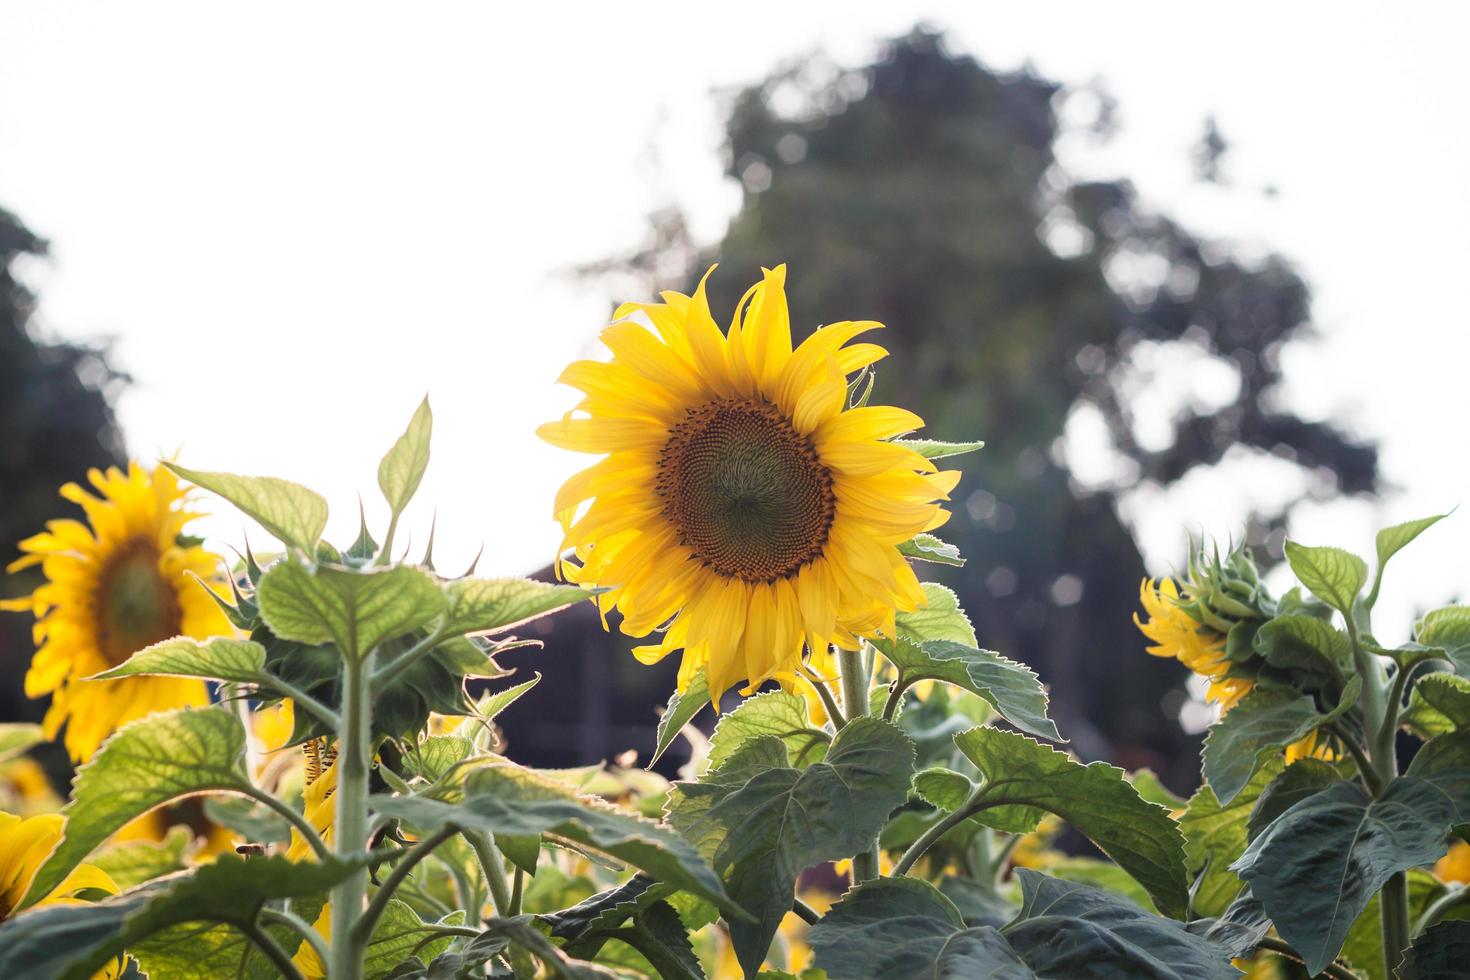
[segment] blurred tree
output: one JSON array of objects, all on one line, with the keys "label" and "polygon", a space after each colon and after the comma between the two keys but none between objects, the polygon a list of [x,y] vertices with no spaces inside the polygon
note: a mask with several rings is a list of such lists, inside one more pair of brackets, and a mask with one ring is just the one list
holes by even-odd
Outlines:
[{"label": "blurred tree", "polygon": [[[1001,75],[948,50],[938,34],[918,31],[891,43],[875,65],[847,71],[814,57],[733,95],[727,127],[727,171],[744,186],[744,202],[719,245],[703,249],[691,241],[676,210],[655,215],[652,246],[588,271],[621,274],[621,296],[672,286],[688,292],[711,260],[724,263],[710,290],[715,310],[729,310],[761,266],[788,261],[794,327],[800,336],[820,322],[851,318],[882,320],[894,369],[879,369],[876,399],[919,410],[935,438],[988,440],[984,452],[968,459],[946,536],[970,558],[965,570],[935,573],[958,591],[985,644],[1033,665],[1052,687],[1054,715],[1081,755],[1171,772],[1182,790],[1195,778],[1194,750],[1178,734],[1178,665],[1149,658],[1130,619],[1145,566],[1117,504],[1138,486],[1160,487],[1240,453],[1286,457],[1310,471],[1320,492],[1368,493],[1377,487],[1377,453],[1333,428],[1276,410],[1280,347],[1310,324],[1309,289],[1285,261],[1275,256],[1249,262],[1144,207],[1127,181],[1080,181],[1058,165],[1059,110],[1070,97],[1092,106],[1092,136],[1102,140],[1113,123],[1111,101],[1092,91],[1069,92],[1032,74]],[[1255,543],[1279,547],[1280,512],[1253,515]],[[1178,403],[1163,410],[1139,394],[1176,389]],[[1207,366],[1231,379],[1224,385],[1197,384]]]},{"label": "blurred tree", "polygon": [[[125,378],[109,367],[103,351],[79,345],[38,341],[31,324],[37,299],[17,278],[16,267],[24,257],[44,257],[48,244],[28,230],[14,214],[0,208],[0,433],[0,567],[17,558],[16,542],[40,530],[48,519],[71,515],[76,510],[57,495],[58,486],[70,480],[84,480],[87,468],[124,462],[123,442],[109,400]],[[0,615],[0,675],[7,679],[0,687],[0,720],[39,717],[44,705],[25,699],[21,682],[33,651],[29,617],[5,612]],[[0,594],[11,596],[27,592],[35,586],[34,571],[0,579]]]}]

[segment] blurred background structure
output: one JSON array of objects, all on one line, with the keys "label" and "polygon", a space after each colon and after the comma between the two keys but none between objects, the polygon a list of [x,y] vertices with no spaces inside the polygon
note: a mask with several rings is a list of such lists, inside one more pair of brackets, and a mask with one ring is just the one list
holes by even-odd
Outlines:
[{"label": "blurred background structure", "polygon": [[[551,381],[572,356],[602,356],[594,337],[612,302],[690,286],[714,260],[714,308],[728,310],[759,266],[787,261],[795,333],[834,319],[871,318],[887,323],[875,397],[919,410],[935,438],[987,440],[965,469],[946,536],[970,558],[964,570],[928,569],[958,591],[985,645],[1032,664],[1052,686],[1055,719],[1081,756],[1159,769],[1177,790],[1190,789],[1202,716],[1178,665],[1149,658],[1131,621],[1139,579],[1182,558],[1184,532],[1245,533],[1263,559],[1278,558],[1284,534],[1368,544],[1372,526],[1453,507],[1470,481],[1456,379],[1470,342],[1444,273],[1464,267],[1470,145],[1462,128],[1430,125],[1421,96],[1462,82],[1447,21],[1271,10],[1279,29],[1262,36],[1248,11],[1209,27],[1216,44],[1200,47],[1200,24],[1161,20],[1154,41],[1098,10],[994,16],[959,4],[933,17],[951,31],[912,27],[912,12],[732,11],[730,23],[637,25],[589,11],[553,64],[534,45],[501,59],[486,52],[550,28],[484,14],[429,12],[409,23],[345,12],[303,12],[288,32],[266,18],[228,25],[190,7],[152,11],[174,34],[147,31],[148,18],[97,8],[0,13],[10,51],[0,70],[0,199],[57,241],[54,255],[14,217],[0,211],[0,559],[46,518],[67,514],[54,488],[130,451],[145,460],[180,450],[191,465],[288,476],[328,493],[337,539],[356,533],[351,490],[372,487],[372,465],[426,388],[436,407],[436,454],[414,518],[420,535],[440,505],[435,556],[454,569],[490,541],[481,572],[508,574],[543,566],[559,538],[549,515],[554,486],[586,461],[534,443],[533,427],[574,402]],[[510,665],[575,678],[574,696],[538,688],[505,718],[517,758],[559,766],[647,748],[672,673],[638,665],[586,610],[533,625],[546,651],[508,655]],[[37,716],[18,690],[30,644],[22,616],[0,618],[0,718]],[[1447,545],[1416,545],[1447,599],[1470,589],[1452,524]],[[205,525],[221,546],[241,538],[233,515]],[[1354,44],[1372,42],[1382,73],[1365,77]],[[346,416],[337,397],[345,386],[367,393]],[[0,579],[0,597],[31,586]],[[113,355],[93,338],[116,333]]]}]

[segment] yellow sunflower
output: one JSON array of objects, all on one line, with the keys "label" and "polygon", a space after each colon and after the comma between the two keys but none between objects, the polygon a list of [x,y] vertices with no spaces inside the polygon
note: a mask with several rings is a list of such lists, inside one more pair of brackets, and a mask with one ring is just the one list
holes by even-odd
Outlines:
[{"label": "yellow sunflower", "polygon": [[[1157,580],[1143,579],[1140,588],[1140,600],[1149,617],[1146,623],[1134,614],[1134,623],[1154,645],[1145,648],[1149,654],[1178,660],[1192,671],[1208,679],[1207,700],[1219,705],[1222,716],[1254,688],[1254,682],[1248,678],[1226,676],[1231,664],[1225,654],[1226,636],[1197,620],[1182,607],[1191,597],[1182,594],[1172,579]],[[1285,748],[1286,764],[1308,757],[1331,761],[1337,759],[1337,753],[1326,736],[1314,731]]]},{"label": "yellow sunflower", "polygon": [[743,679],[749,691],[770,678],[791,685],[801,667],[803,646],[822,657],[833,643],[852,649],[861,637],[892,631],[895,612],[923,605],[924,592],[896,546],[918,533],[940,526],[949,516],[939,505],[960,478],[890,438],[921,427],[918,415],[893,407],[847,408],[847,376],[887,355],[874,343],[847,343],[880,323],[840,322],[821,327],[793,350],[784,285],[784,265],[765,273],[739,303],[726,334],[711,317],[703,280],[693,296],[664,292],[662,304],[624,304],[601,337],[613,355],[610,362],[577,361],[559,379],[587,394],[576,408],[585,414],[541,426],[539,435],[556,446],[606,457],[566,482],[553,507],[576,559],[560,563],[571,581],[610,588],[598,598],[602,612],[617,608],[624,633],[641,638],[662,627],[660,641],[634,651],[647,664],[682,649],[679,689],[706,667],[712,700]]},{"label": "yellow sunflower", "polygon": [[[335,813],[335,803],[332,799],[337,784],[336,755],[335,747],[328,747],[325,738],[308,740],[302,747],[306,757],[304,800],[304,816],[328,847],[332,844]],[[315,860],[315,852],[306,839],[293,828],[290,846],[287,855],[291,861]]]},{"label": "yellow sunflower", "polygon": [[[26,894],[38,870],[62,836],[65,820],[58,814],[45,814],[24,818],[0,811],[0,923],[8,918]],[[69,874],[50,892],[30,907],[63,904],[79,904],[81,900],[75,897],[80,892],[93,889],[116,895],[118,887],[107,873],[90,864],[81,864]],[[119,976],[119,963],[114,962],[93,976],[111,978]]]},{"label": "yellow sunflower", "polygon": [[162,467],[150,472],[133,462],[126,473],[115,467],[87,474],[99,498],[71,482],[60,489],[61,496],[83,508],[88,523],[72,519],[48,521],[47,530],[20,543],[23,556],[9,566],[10,572],[40,564],[47,580],[28,597],[0,603],[0,608],[32,612],[37,619],[34,635],[38,648],[25,679],[26,694],[34,699],[51,693],[53,702],[44,719],[45,734],[52,738],[66,725],[65,744],[74,762],[88,759],[110,733],[124,723],[161,710],[208,703],[207,689],[202,681],[167,677],[138,677],[91,683],[84,679],[120,664],[140,648],[181,634],[199,638],[230,633],[229,623],[207,591],[189,578],[191,572],[220,589],[220,558],[181,536],[184,526],[197,515],[184,507],[185,492],[174,475]]},{"label": "yellow sunflower", "polygon": [[1220,705],[1223,714],[1236,704],[1253,686],[1249,679],[1225,676],[1231,664],[1225,655],[1226,636],[1194,619],[1181,605],[1182,599],[1174,580],[1165,578],[1157,581],[1143,579],[1140,588],[1140,601],[1149,618],[1145,623],[1134,613],[1134,623],[1154,645],[1145,648],[1149,654],[1178,660],[1195,673],[1210,679],[1207,700]]}]

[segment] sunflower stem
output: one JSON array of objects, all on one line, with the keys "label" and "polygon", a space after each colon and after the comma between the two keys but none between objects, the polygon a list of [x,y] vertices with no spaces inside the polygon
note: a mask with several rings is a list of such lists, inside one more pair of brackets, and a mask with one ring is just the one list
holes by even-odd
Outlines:
[{"label": "sunflower stem", "polygon": [[[843,708],[847,724],[856,718],[869,714],[870,704],[869,690],[871,675],[871,662],[862,650],[848,650],[839,648],[838,652]],[[855,883],[868,880],[877,876],[879,864],[876,840],[872,845],[852,857],[852,876]]]},{"label": "sunflower stem", "polygon": [[[335,793],[334,839],[336,855],[349,859],[366,851],[368,821],[367,804],[371,731],[371,704],[368,680],[372,667],[373,653],[359,660],[354,651],[343,651],[342,725],[339,731],[338,783]],[[366,939],[357,934],[355,926],[363,914],[368,882],[368,870],[364,865],[331,890],[331,967],[328,973],[335,980],[362,980]]]}]

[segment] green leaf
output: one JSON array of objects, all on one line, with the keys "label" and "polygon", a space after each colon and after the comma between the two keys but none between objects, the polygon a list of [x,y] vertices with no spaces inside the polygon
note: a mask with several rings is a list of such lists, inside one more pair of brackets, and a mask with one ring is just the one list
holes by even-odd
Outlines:
[{"label": "green leaf", "polygon": [[698,713],[710,703],[706,670],[701,668],[691,680],[687,688],[682,692],[676,690],[671,696],[657,726],[655,751],[646,768],[651,768]]},{"label": "green leaf", "polygon": [[900,544],[898,548],[900,554],[917,560],[957,567],[963,567],[966,561],[961,555],[957,546],[945,542],[936,536],[928,533],[920,533],[909,540]]},{"label": "green leaf", "polygon": [[1278,616],[1260,625],[1256,631],[1253,646],[1271,665],[1286,670],[1292,669],[1307,670],[1331,679],[1339,673],[1351,673],[1353,668],[1350,642],[1345,633],[1320,618],[1303,614],[1291,614]]},{"label": "green leaf", "polygon": [[535,974],[558,980],[600,980],[625,976],[595,964],[573,959],[535,928],[532,916],[519,916],[514,918],[496,918],[485,921],[485,931],[457,952],[444,954],[430,971],[409,974],[399,980],[438,980],[442,978],[477,976],[471,972],[510,945],[533,955],[541,962],[545,972]]},{"label": "green leaf", "polygon": [[981,697],[1017,728],[1040,737],[1055,741],[1060,740],[1060,734],[1051,720],[1046,717],[1047,695],[1037,676],[1029,668],[991,651],[948,640],[932,640],[918,645],[903,639],[878,638],[874,644],[899,671],[899,686],[906,687],[918,681],[932,679],[946,681]]},{"label": "green leaf", "polygon": [[1361,558],[1339,548],[1304,546],[1289,540],[1285,546],[1285,553],[1292,571],[1305,587],[1320,599],[1339,611],[1346,617],[1351,618],[1354,601],[1367,580],[1367,567]]},{"label": "green leaf", "polygon": [[1210,729],[1203,750],[1203,774],[1222,803],[1229,803],[1268,758],[1336,718],[1356,703],[1362,680],[1354,675],[1346,686],[1336,708],[1324,715],[1319,713],[1311,697],[1280,688],[1255,688]]},{"label": "green leaf", "polygon": [[704,852],[713,851],[715,868],[724,875],[732,899],[757,916],[754,922],[727,920],[732,944],[746,973],[756,973],[784,916],[791,908],[797,876],[807,867],[859,853],[873,843],[891,813],[907,799],[914,757],[913,743],[892,724],[868,715],[850,721],[837,735],[825,759],[802,770],[785,766],[762,768],[786,753],[783,744],[769,735],[750,741],[713,774],[713,781],[675,784],[677,792],[670,805],[669,821]]},{"label": "green leaf", "polygon": [[308,557],[315,557],[316,547],[327,522],[328,508],[325,499],[318,494],[296,483],[271,477],[247,477],[226,473],[191,470],[165,461],[166,466],[180,477],[224,498],[254,520],[284,544],[294,547]]},{"label": "green leaf", "polygon": [[1380,530],[1376,536],[1376,546],[1378,565],[1377,575],[1381,579],[1383,569],[1391,557],[1417,537],[1421,533],[1448,515],[1443,514],[1403,523]]},{"label": "green leaf", "polygon": [[1153,915],[1129,901],[1098,888],[1048,877],[1026,869],[1018,869],[1023,901],[1020,917],[1001,931],[1007,941],[1040,977],[1175,977],[1193,980],[1230,980],[1240,975],[1230,963],[1226,950],[1203,937],[1191,933],[1179,922]]},{"label": "green leaf", "polygon": [[134,819],[176,798],[209,792],[245,792],[250,788],[245,759],[245,734],[237,714],[217,707],[199,710],[186,709],[151,715],[124,726],[102,746],[97,755],[78,770],[72,789],[72,798],[63,811],[68,818],[63,838],[39,870],[19,907],[25,908],[55,888],[65,876],[115,832]]},{"label": "green leaf", "polygon": [[[228,929],[175,928],[189,922],[238,927],[253,921],[261,906],[268,900],[309,896],[324,892],[370,860],[366,854],[351,862],[333,858],[320,862],[291,862],[282,856],[243,858],[226,854],[192,871],[161,878],[104,901],[88,905],[48,905],[0,923],[0,977],[45,977],[49,980],[84,980],[127,948],[156,975],[184,980],[242,973],[246,958],[260,955],[246,947],[244,937]],[[183,945],[190,957],[187,968],[162,971],[155,965],[172,949]],[[226,974],[216,972],[222,958],[232,958],[236,969]],[[202,951],[197,942],[208,933],[210,941]],[[201,952],[206,953],[207,965],[198,961]]]},{"label": "green leaf", "polygon": [[661,825],[617,810],[595,798],[579,798],[568,786],[506,762],[473,770],[466,778],[464,799],[456,804],[418,797],[373,797],[373,809],[387,816],[401,818],[423,832],[449,824],[511,838],[536,838],[549,833],[586,849],[613,857],[652,877],[715,902],[731,917],[744,914],[715,875],[686,841]]},{"label": "green leaf", "polygon": [[427,396],[416,410],[407,428],[380,462],[377,475],[379,487],[395,516],[403,512],[418,488],[429,461],[432,415]]},{"label": "green leaf", "polygon": [[163,841],[131,840],[115,844],[104,849],[89,862],[107,873],[121,889],[129,889],[151,879],[186,869],[187,863],[186,855],[193,838],[187,827],[172,826]]},{"label": "green leaf", "polygon": [[[1260,792],[1245,828],[1248,842],[1255,840],[1278,818],[1297,803],[1343,779],[1334,766],[1313,757],[1298,760],[1283,770],[1269,764],[1262,772],[1275,770],[1279,773]],[[1252,785],[1259,784],[1260,774],[1252,780]],[[1239,857],[1238,853],[1230,857],[1230,862]]]},{"label": "green leaf", "polygon": [[1406,953],[1401,968],[1401,980],[1463,980],[1466,962],[1470,962],[1470,921],[1451,920],[1439,922],[1425,931]]},{"label": "green leaf", "polygon": [[1376,801],[1357,782],[1339,782],[1295,804],[1254,840],[1233,867],[1264,906],[1280,934],[1305,959],[1309,974],[1317,974],[1338,954],[1352,924],[1392,874],[1437,861],[1447,850],[1446,838],[1454,807],[1441,791],[1426,780],[1402,777],[1393,780]]},{"label": "green leaf", "polygon": [[1147,893],[1130,875],[1117,865],[1109,861],[1082,857],[1066,857],[1047,863],[1046,870],[1048,874],[1058,879],[1090,885],[1126,899],[1153,914],[1158,914],[1157,908]]},{"label": "green leaf", "polygon": [[934,767],[919,771],[914,778],[914,790],[925,800],[945,812],[952,812],[964,807],[977,787],[966,775],[943,768]]},{"label": "green leaf", "polygon": [[1182,809],[1186,803],[1185,799],[1169,790],[1150,768],[1141,768],[1130,773],[1128,778],[1143,799],[1149,802],[1161,805],[1171,809]]},{"label": "green leaf", "polygon": [[281,639],[316,645],[332,643],[346,655],[361,659],[382,641],[422,629],[445,611],[445,595],[431,574],[409,566],[358,570],[326,565],[312,569],[291,561],[282,561],[267,570],[260,583],[257,595],[265,623]]},{"label": "green leaf", "polygon": [[1410,762],[1406,775],[1430,782],[1443,793],[1454,808],[1454,823],[1470,823],[1470,729],[1439,736],[1425,743]]},{"label": "green leaf", "polygon": [[504,579],[461,579],[450,582],[446,587],[448,606],[444,627],[447,632],[459,634],[497,632],[518,626],[592,596],[596,592],[578,586],[558,585],[526,579],[508,578]]},{"label": "green leaf", "polygon": [[826,971],[830,980],[871,980],[876,977],[907,978],[933,977],[935,964],[949,939],[966,928],[958,909],[930,883],[910,877],[887,877],[870,880],[849,891],[809,932],[808,939],[817,965]]},{"label": "green leaf", "polygon": [[799,768],[821,761],[827,752],[830,736],[808,720],[806,701],[802,696],[782,691],[771,691],[746,699],[733,711],[722,716],[712,735],[705,769],[712,770],[720,766],[748,741],[764,736],[774,736],[784,743],[791,754],[791,764]]},{"label": "green leaf", "polygon": [[984,441],[960,442],[947,442],[924,439],[894,439],[894,443],[913,450],[928,459],[938,459],[977,451],[985,446]]},{"label": "green leaf", "polygon": [[1146,802],[1124,778],[1123,770],[1098,761],[1085,766],[1057,751],[1015,733],[980,726],[954,736],[957,747],[987,777],[972,806],[980,807],[978,818],[989,825],[1015,834],[1033,831],[1045,812],[1055,813],[1096,844],[1144,887],[1160,910],[1171,916],[1183,916],[1187,905],[1187,881],[1183,835],[1166,808]]},{"label": "green leaf", "polygon": [[1196,877],[1191,909],[1198,916],[1211,917],[1223,915],[1243,888],[1243,881],[1228,868],[1244,851],[1248,843],[1247,822],[1253,808],[1263,791],[1283,770],[1282,760],[1273,760],[1261,768],[1244,789],[1234,797],[1228,805],[1222,805],[1208,784],[1201,785],[1191,799],[1178,821],[1186,840],[1185,851],[1189,871]]},{"label": "green leaf", "polygon": [[1470,679],[1446,672],[1435,672],[1423,676],[1416,681],[1404,722],[1427,739],[1461,729],[1470,728]]},{"label": "green leaf", "polygon": [[896,627],[899,638],[916,644],[934,640],[951,641],[973,647],[977,646],[976,634],[955,593],[946,587],[935,583],[921,583],[927,604],[911,612],[899,612],[896,616]]},{"label": "green leaf", "polygon": [[284,843],[290,840],[292,828],[288,820],[273,809],[248,798],[233,796],[217,796],[205,800],[203,807],[204,815],[213,823],[230,830],[241,836],[248,842],[257,844]]},{"label": "green leaf", "polygon": [[[380,980],[392,976],[394,969],[414,956],[427,961],[444,952],[454,940],[454,936],[442,935],[436,937],[431,926],[436,924],[424,922],[408,903],[393,898],[385,908],[365,949],[364,974],[367,980]],[[462,924],[464,912],[455,912],[446,918],[445,924]]]},{"label": "green leaf", "polygon": [[1454,656],[1470,649],[1470,606],[1448,606],[1428,612],[1416,626],[1415,638],[1422,646],[1442,648],[1449,652],[1463,672],[1462,658]]},{"label": "green leaf", "polygon": [[253,684],[270,683],[264,672],[266,650],[256,642],[214,636],[204,641],[180,636],[153,644],[138,651],[122,664],[94,676],[89,680],[106,680],[124,677],[146,675],[193,677]]},{"label": "green leaf", "polygon": [[40,725],[25,723],[0,723],[0,762],[8,761],[47,740]]},{"label": "green leaf", "polygon": [[[1364,974],[1371,980],[1394,980],[1385,973],[1381,913],[1381,894],[1372,896],[1367,907],[1354,923],[1347,937],[1340,955],[1359,973]],[[1409,903],[1409,922],[1417,923],[1433,901],[1445,892],[1445,886],[1429,872],[1412,868],[1406,874]]]},{"label": "green leaf", "polygon": [[531,679],[503,690],[482,697],[476,707],[477,717],[485,721],[492,721],[507,709],[516,701],[540,682],[542,676],[538,671]]}]

